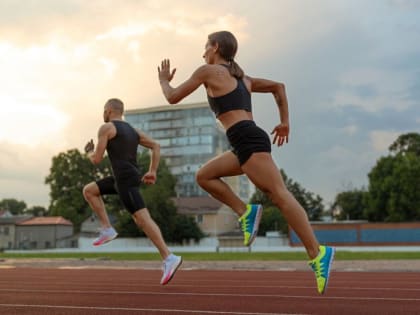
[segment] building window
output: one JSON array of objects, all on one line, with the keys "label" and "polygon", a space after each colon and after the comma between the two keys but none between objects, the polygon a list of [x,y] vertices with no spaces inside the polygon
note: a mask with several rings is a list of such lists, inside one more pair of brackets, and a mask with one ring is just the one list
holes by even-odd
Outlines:
[{"label": "building window", "polygon": [[199,224],[203,223],[203,215],[202,214],[198,214],[196,217],[196,222]]},{"label": "building window", "polygon": [[4,232],[3,230],[4,235],[9,235],[9,227],[4,227]]}]

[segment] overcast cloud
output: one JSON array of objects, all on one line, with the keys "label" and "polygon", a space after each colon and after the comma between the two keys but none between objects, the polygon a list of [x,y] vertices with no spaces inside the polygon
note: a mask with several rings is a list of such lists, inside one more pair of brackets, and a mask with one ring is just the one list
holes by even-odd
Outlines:
[{"label": "overcast cloud", "polygon": [[[48,187],[43,184],[48,174],[52,156],[75,147],[81,149],[87,139],[94,137],[100,123],[103,103],[110,97],[120,97],[129,109],[166,104],[158,84],[156,68],[162,58],[168,57],[178,70],[173,84],[180,84],[203,62],[202,55],[207,33],[223,29],[231,30],[239,40],[238,62],[249,76],[270,78],[286,83],[291,116],[291,135],[289,144],[272,152],[278,166],[284,168],[287,174],[309,190],[321,195],[326,203],[331,202],[340,190],[367,185],[367,174],[380,156],[386,155],[388,146],[402,133],[420,130],[420,1],[400,0],[390,1],[316,1],[261,1],[237,0],[220,2],[216,5],[207,1],[108,1],[54,0],[24,2],[1,0],[0,5],[0,99],[2,118],[0,133],[0,198],[15,198],[26,201],[28,205],[49,206]],[[253,101],[256,121],[269,132],[278,121],[278,111],[271,95],[253,95]],[[182,102],[187,103],[206,101],[204,90],[200,89]]]}]

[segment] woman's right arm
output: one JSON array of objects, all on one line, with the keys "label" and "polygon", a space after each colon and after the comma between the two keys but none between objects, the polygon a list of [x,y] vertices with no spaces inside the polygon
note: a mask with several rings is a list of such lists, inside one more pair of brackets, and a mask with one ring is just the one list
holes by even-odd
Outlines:
[{"label": "woman's right arm", "polygon": [[175,104],[179,102],[184,98],[196,90],[200,85],[204,83],[207,71],[206,64],[200,67],[192,74],[190,78],[177,87],[172,87],[169,82],[173,79],[176,69],[170,71],[170,62],[167,58],[161,62],[161,67],[158,67],[159,81],[164,95],[167,100],[170,104]]}]

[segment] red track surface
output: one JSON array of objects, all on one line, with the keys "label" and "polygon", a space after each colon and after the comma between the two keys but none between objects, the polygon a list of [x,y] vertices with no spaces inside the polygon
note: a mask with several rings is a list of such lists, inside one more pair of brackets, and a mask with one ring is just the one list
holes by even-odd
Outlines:
[{"label": "red track surface", "polygon": [[159,282],[161,274],[159,270],[73,269],[18,268],[0,270],[0,315],[18,315],[85,315],[148,314],[152,315],[171,314],[330,314],[338,315],[357,314],[420,314],[420,273],[400,272],[381,273],[355,272],[332,272],[329,289],[324,296],[319,296],[316,291],[312,272],[292,271],[236,271],[180,270],[169,285],[160,287]]}]

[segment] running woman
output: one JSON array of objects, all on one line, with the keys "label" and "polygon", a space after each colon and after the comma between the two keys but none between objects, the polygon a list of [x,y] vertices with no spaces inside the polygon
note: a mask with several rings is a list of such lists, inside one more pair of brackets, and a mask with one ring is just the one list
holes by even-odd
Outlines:
[{"label": "running woman", "polygon": [[221,178],[245,174],[258,188],[269,196],[273,202],[282,212],[288,223],[300,238],[310,259],[309,264],[315,273],[319,293],[323,294],[326,289],[335,249],[332,247],[320,245],[315,236],[305,211],[286,187],[280,173],[271,156],[271,142],[266,132],[255,124],[252,113],[251,92],[272,93],[279,110],[280,122],[273,130],[273,144],[280,146],[288,142],[289,130],[289,121],[288,104],[284,84],[269,80],[247,76],[234,59],[238,46],[237,41],[233,34],[226,30],[209,34],[203,56],[205,64],[197,68],[189,78],[177,87],[169,85],[175,74],[176,69],[171,70],[169,59],[164,59],[158,69],[158,75],[163,94],[170,104],[176,104],[197,89],[201,84],[205,87],[210,107],[226,131],[227,138],[233,149],[212,159],[200,168],[196,175],[197,183],[215,198],[227,205],[237,213],[244,233],[244,245],[251,244],[256,235],[262,210],[261,205],[246,205]]},{"label": "running woman", "polygon": [[[105,123],[99,129],[96,150],[92,139],[86,144],[85,151],[93,164],[101,163],[106,149],[111,163],[113,175],[88,184],[84,187],[83,192],[84,197],[98,217],[101,225],[101,230],[98,238],[93,242],[93,246],[101,246],[117,237],[117,233],[111,225],[101,195],[118,194],[124,206],[130,213],[137,226],[142,229],[158,250],[163,260],[163,275],[160,282],[163,285],[167,284],[172,278],[182,262],[182,258],[171,253],[168,248],[157,225],[150,215],[139,192],[140,183],[151,184],[156,183],[156,174],[160,158],[160,147],[157,142],[123,120],[124,104],[120,99],[109,99],[104,106],[103,118]],[[140,179],[137,161],[137,152],[138,144],[151,150],[151,158],[148,172]]]}]

